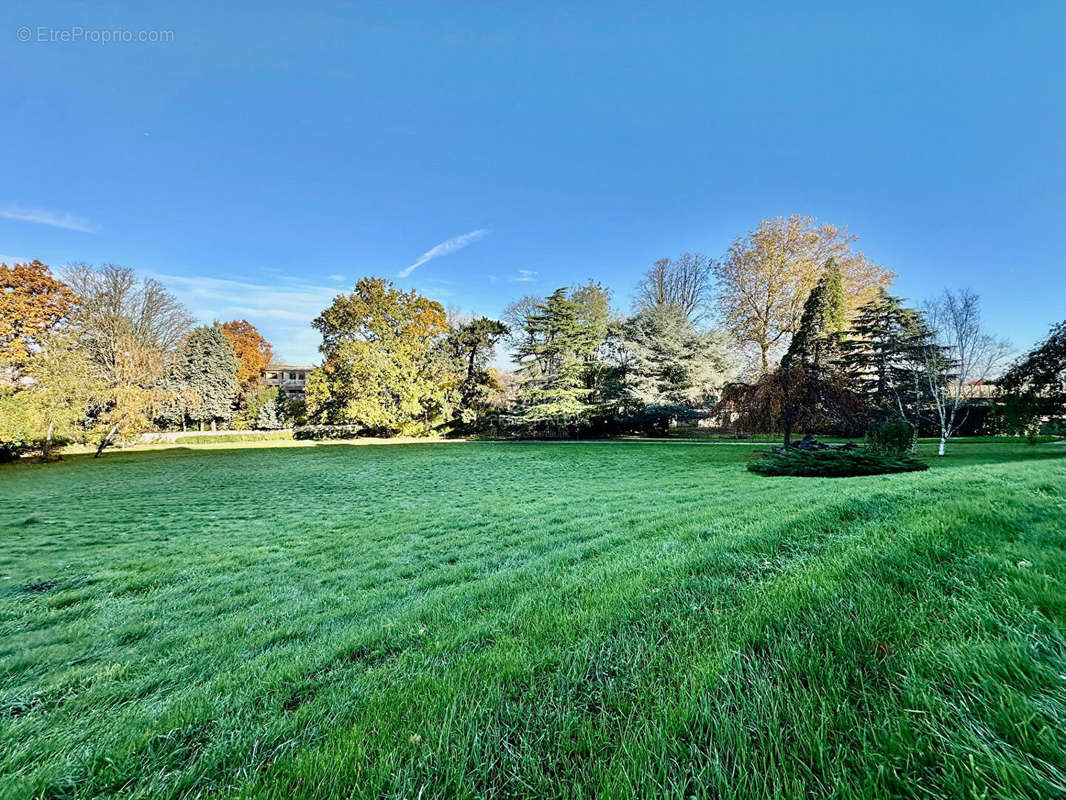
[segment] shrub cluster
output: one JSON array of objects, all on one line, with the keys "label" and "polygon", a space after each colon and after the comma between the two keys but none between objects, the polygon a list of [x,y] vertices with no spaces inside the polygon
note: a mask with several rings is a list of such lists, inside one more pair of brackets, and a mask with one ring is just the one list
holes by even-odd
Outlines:
[{"label": "shrub cluster", "polygon": [[241,443],[263,441],[284,441],[294,439],[292,431],[286,430],[272,431],[255,431],[237,432],[220,435],[200,435],[194,434],[178,436],[175,440],[177,444],[208,444]]},{"label": "shrub cluster", "polygon": [[906,452],[911,448],[914,427],[906,421],[898,417],[885,419],[879,423],[871,424],[868,430],[866,440],[867,448],[872,452],[884,454],[898,454]]},{"label": "shrub cluster", "polygon": [[341,425],[318,424],[301,426],[294,428],[292,434],[294,439],[301,440],[349,439],[367,435],[366,429],[358,425]]},{"label": "shrub cluster", "polygon": [[748,463],[747,470],[768,476],[845,477],[927,470],[927,464],[907,454],[894,454],[878,453],[867,450],[856,450],[846,451],[835,449],[812,451],[791,449],[778,452],[766,453]]}]

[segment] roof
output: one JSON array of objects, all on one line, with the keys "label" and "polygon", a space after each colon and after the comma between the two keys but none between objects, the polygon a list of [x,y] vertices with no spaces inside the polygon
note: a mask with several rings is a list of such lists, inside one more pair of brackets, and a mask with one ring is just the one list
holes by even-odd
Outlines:
[{"label": "roof", "polygon": [[267,364],[266,370],[313,370],[315,367],[307,365],[276,364],[275,364]]}]

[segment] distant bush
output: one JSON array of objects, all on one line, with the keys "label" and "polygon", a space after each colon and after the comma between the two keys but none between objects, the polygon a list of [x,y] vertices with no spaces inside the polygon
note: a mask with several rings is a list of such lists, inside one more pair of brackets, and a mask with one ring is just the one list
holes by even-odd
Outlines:
[{"label": "distant bush", "polygon": [[889,454],[900,454],[908,451],[911,447],[914,428],[910,423],[898,417],[892,417],[879,422],[872,422],[867,432],[866,441],[868,449],[874,453]]},{"label": "distant bush", "polygon": [[176,444],[217,444],[261,441],[284,441],[293,439],[293,432],[286,430],[278,431],[237,431],[230,433],[211,435],[202,435],[194,434],[177,436],[175,440]]},{"label": "distant bush", "polygon": [[357,425],[332,425],[321,424],[317,425],[307,425],[293,428],[293,439],[302,440],[349,439],[367,435],[366,429]]},{"label": "distant bush", "polygon": [[843,451],[836,449],[809,451],[792,449],[766,454],[748,463],[748,470],[767,476],[841,477],[871,475],[926,470],[929,466],[910,455],[877,453],[866,450]]},{"label": "distant bush", "polygon": [[1066,419],[1052,419],[1042,424],[1040,431],[1041,438],[1045,440],[1066,437]]}]

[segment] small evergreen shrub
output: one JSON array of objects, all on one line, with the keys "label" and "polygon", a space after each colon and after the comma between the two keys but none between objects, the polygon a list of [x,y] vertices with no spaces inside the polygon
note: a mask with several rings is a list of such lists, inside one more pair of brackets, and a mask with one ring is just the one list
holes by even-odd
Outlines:
[{"label": "small evergreen shrub", "polygon": [[899,454],[907,452],[911,446],[914,429],[910,423],[898,417],[893,417],[870,425],[866,438],[867,448],[874,453],[887,454]]},{"label": "small evergreen shrub", "polygon": [[846,451],[835,449],[808,451],[790,449],[779,452],[767,453],[749,462],[747,467],[749,471],[768,476],[841,477],[870,475],[927,470],[929,465],[905,453],[890,454],[859,450]]}]

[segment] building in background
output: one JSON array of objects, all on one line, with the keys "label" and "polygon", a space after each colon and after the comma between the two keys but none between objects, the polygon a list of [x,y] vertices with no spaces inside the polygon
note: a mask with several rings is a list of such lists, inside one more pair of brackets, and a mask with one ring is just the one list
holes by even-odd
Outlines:
[{"label": "building in background", "polygon": [[280,393],[286,397],[303,400],[308,376],[313,367],[284,364],[269,364],[264,372],[264,382],[268,385],[278,387]]}]

